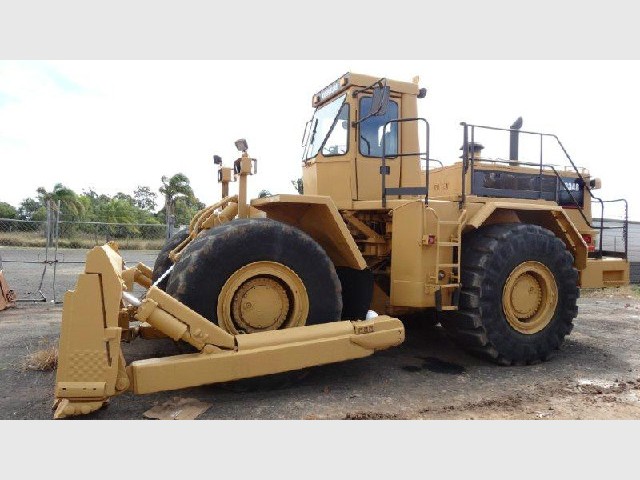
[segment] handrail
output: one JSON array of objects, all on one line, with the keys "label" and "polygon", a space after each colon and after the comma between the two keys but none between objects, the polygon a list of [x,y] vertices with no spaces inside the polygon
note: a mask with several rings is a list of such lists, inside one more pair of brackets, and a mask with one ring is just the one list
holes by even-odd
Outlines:
[{"label": "handrail", "polygon": [[[601,206],[600,229],[601,233],[599,241],[599,249],[602,253],[602,239],[603,235],[602,234],[603,230],[622,229],[624,248],[625,258],[628,258],[628,200],[621,198],[617,199],[609,200],[601,200]],[[624,220],[618,220],[623,223],[621,227],[604,227],[604,203],[616,203],[619,202],[624,202]]]},{"label": "handrail", "polygon": [[[380,169],[382,188],[382,207],[386,209],[386,197],[389,190],[401,195],[403,190],[409,195],[417,193],[411,193],[419,190],[422,194],[422,188],[414,189],[410,187],[400,188],[396,189],[387,189],[386,184],[386,177],[389,169],[386,164],[386,159],[407,156],[425,156],[426,162],[424,198],[425,205],[428,205],[429,175],[429,143],[430,127],[428,122],[425,118],[419,117],[408,117],[410,118],[393,119],[386,121],[383,127],[382,144],[382,156],[381,160],[382,164]],[[397,152],[393,154],[387,154],[386,147],[386,137],[385,133],[388,125],[395,123],[416,122],[421,122],[425,123],[426,141],[426,152],[402,153]]]}]

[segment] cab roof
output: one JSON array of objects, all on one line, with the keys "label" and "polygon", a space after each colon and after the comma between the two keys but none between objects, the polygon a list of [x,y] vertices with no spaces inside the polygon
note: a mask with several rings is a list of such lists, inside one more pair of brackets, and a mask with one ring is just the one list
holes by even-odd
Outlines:
[{"label": "cab roof", "polygon": [[406,82],[351,72],[347,72],[314,95],[312,99],[312,106],[317,107],[327,102],[342,93],[347,89],[353,87],[367,88],[380,80],[384,79],[393,92],[404,94],[409,94],[418,95],[419,91],[419,84],[412,82]]}]

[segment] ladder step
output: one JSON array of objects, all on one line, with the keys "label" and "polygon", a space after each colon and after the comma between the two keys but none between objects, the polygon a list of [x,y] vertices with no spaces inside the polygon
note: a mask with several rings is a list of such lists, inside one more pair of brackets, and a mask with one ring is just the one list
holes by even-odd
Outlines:
[{"label": "ladder step", "polygon": [[459,225],[459,223],[456,219],[455,221],[438,221],[438,224],[445,225]]},{"label": "ladder step", "polygon": [[458,307],[456,306],[442,306],[441,309],[441,311],[451,311],[458,310]]},{"label": "ladder step", "polygon": [[448,247],[459,247],[459,243],[457,242],[439,242],[437,243],[441,246]]},{"label": "ladder step", "polygon": [[446,284],[438,285],[442,288],[456,288],[460,286],[458,283],[453,283],[451,284]]},{"label": "ladder step", "polygon": [[439,266],[437,267],[442,267],[449,268],[454,267],[459,268],[459,265],[456,263],[442,263],[437,265]]}]

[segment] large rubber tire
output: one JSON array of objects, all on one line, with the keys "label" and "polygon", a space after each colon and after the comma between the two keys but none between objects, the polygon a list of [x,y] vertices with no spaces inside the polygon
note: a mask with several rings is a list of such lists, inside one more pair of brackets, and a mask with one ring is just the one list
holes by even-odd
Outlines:
[{"label": "large rubber tire", "polygon": [[[155,260],[152,276],[153,283],[170,268],[173,263],[169,258],[169,253],[188,237],[188,233],[187,229],[182,229],[174,234],[165,244]],[[161,290],[165,290],[168,280],[168,276],[157,285]]]},{"label": "large rubber tire", "polygon": [[229,277],[243,267],[254,262],[266,261],[279,263],[289,268],[299,277],[307,291],[309,306],[306,324],[316,324],[339,320],[342,311],[341,286],[333,264],[321,246],[307,234],[292,226],[269,219],[239,219],[222,225],[201,235],[186,247],[171,274],[166,292],[211,321],[218,324],[217,311],[218,296]]},{"label": "large rubber tire", "polygon": [[[578,309],[576,303],[579,297],[578,272],[573,266],[573,257],[563,242],[547,229],[535,225],[521,224],[499,224],[481,228],[463,238],[462,259],[462,285],[459,310],[441,316],[443,326],[456,343],[469,350],[503,365],[519,365],[532,364],[547,360],[553,352],[561,346],[565,336],[571,332]],[[549,321],[540,331],[528,333],[519,332],[507,319],[503,305],[503,292],[512,272],[524,262],[536,262],[545,266],[552,275],[557,289],[557,303],[553,312],[549,309]]]}]

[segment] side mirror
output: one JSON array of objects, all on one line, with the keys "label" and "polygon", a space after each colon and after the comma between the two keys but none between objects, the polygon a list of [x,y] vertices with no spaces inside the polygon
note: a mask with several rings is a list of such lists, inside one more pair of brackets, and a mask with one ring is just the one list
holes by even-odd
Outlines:
[{"label": "side mirror", "polygon": [[383,86],[378,85],[374,88],[372,98],[372,103],[370,111],[368,116],[380,116],[385,114],[389,103],[390,93],[390,87],[385,85]]},{"label": "side mirror", "polygon": [[[373,85],[377,85],[373,88],[371,107],[368,113],[357,121],[352,122],[352,126],[356,126],[371,117],[385,115],[386,113],[390,98],[390,87],[386,85],[386,80],[382,79],[377,82]],[[367,89],[355,91],[353,93],[354,98],[359,93]]]}]

